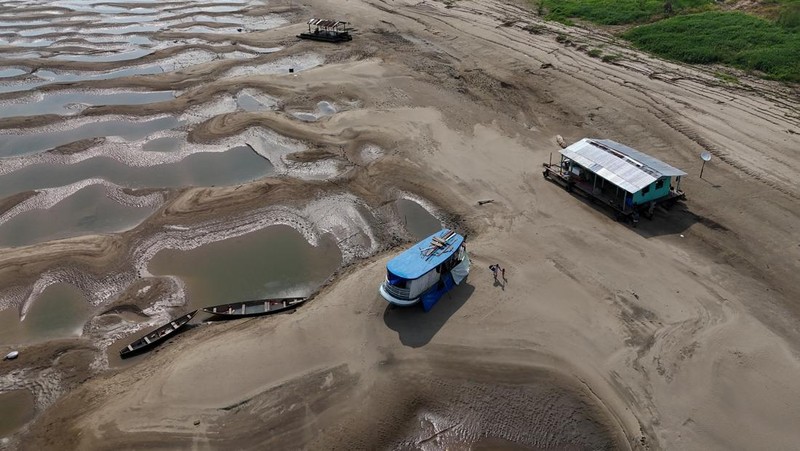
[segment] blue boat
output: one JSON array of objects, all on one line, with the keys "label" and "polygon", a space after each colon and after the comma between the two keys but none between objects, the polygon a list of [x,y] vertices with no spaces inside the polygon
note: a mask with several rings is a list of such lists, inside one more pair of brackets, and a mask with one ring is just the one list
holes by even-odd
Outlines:
[{"label": "blue boat", "polygon": [[416,244],[388,262],[386,279],[380,286],[379,291],[382,297],[392,304],[400,306],[409,306],[422,302],[424,311],[429,311],[444,294],[467,278],[470,266],[470,261],[464,243],[464,237],[448,229],[442,229]]}]

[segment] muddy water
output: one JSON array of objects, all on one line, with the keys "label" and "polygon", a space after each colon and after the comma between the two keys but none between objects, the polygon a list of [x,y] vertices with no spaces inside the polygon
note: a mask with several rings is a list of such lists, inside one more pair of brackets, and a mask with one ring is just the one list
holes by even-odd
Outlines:
[{"label": "muddy water", "polygon": [[14,390],[12,391],[0,393],[0,438],[8,436],[34,418],[34,398],[30,391],[26,390]]},{"label": "muddy water", "polygon": [[177,118],[170,116],[143,121],[123,120],[111,120],[88,123],[77,127],[59,131],[45,132],[38,133],[34,132],[28,134],[4,136],[0,144],[0,157],[24,155],[39,152],[80,140],[98,137],[117,136],[127,140],[136,140],[141,139],[157,131],[171,129],[181,124]]},{"label": "muddy water", "polygon": [[200,308],[216,304],[278,296],[301,296],[309,294],[327,279],[341,265],[341,255],[333,239],[325,236],[318,247],[311,246],[300,233],[288,226],[276,225],[243,236],[208,244],[189,251],[167,249],[157,253],[149,264],[148,269],[153,274],[179,276],[186,284],[189,305],[193,308]]},{"label": "muddy water", "polygon": [[93,62],[110,62],[131,60],[140,58],[153,53],[153,50],[147,49],[136,49],[130,51],[100,55],[59,54],[51,58],[55,60],[68,61]]},{"label": "muddy water", "polygon": [[58,338],[76,337],[81,335],[82,328],[93,309],[78,289],[71,285],[64,283],[57,283],[46,288],[39,298],[35,300],[28,311],[24,320],[20,321],[19,309],[14,307],[0,311],[0,343],[7,345],[22,344],[28,344]]},{"label": "muddy water", "polygon": [[48,209],[34,209],[18,214],[0,226],[0,247],[12,247],[28,245],[46,241],[88,234],[120,232],[131,228],[139,224],[155,210],[154,206],[135,207],[123,205],[107,197],[105,186],[93,185],[80,190]]},{"label": "muddy water", "polygon": [[84,81],[89,80],[104,80],[139,75],[150,75],[165,72],[159,65],[148,65],[150,66],[134,67],[93,74],[61,72],[57,73],[52,71],[44,70],[37,71],[36,74],[39,78],[55,83]]},{"label": "muddy water", "polygon": [[247,92],[240,92],[236,98],[237,106],[245,111],[261,111],[274,109],[277,105],[277,101],[269,96],[258,94],[251,94]]},{"label": "muddy water", "polygon": [[0,39],[0,45],[7,45],[17,47],[44,47],[52,45],[55,41],[47,39],[21,40],[17,40],[9,41],[5,39]]},{"label": "muddy water", "polygon": [[149,75],[163,73],[165,69],[158,65],[147,65],[149,66],[134,67],[116,70],[100,73],[79,73],[61,72],[57,73],[49,70],[39,70],[35,72],[36,77],[42,80],[27,81],[20,83],[10,83],[0,86],[0,93],[7,93],[25,91],[55,83],[113,79],[138,75]]},{"label": "muddy water", "polygon": [[27,116],[45,114],[75,114],[87,106],[98,105],[135,105],[166,101],[174,99],[174,91],[141,92],[133,91],[125,91],[123,92],[101,93],[93,93],[77,92],[46,94],[39,100],[31,102],[26,99],[16,100],[12,103],[4,105],[0,109],[0,118],[19,116]]},{"label": "muddy water", "polygon": [[27,73],[25,70],[16,68],[11,68],[9,69],[1,69],[0,72],[0,78],[5,78],[18,76]]},{"label": "muddy water", "polygon": [[394,202],[396,210],[407,230],[415,239],[422,239],[427,237],[441,229],[442,225],[440,221],[419,204],[411,200],[405,199],[400,199]]},{"label": "muddy water", "polygon": [[145,143],[142,147],[142,151],[153,152],[172,152],[180,150],[182,146],[186,141],[185,137],[169,136],[168,137],[156,138]]},{"label": "muddy water", "polygon": [[71,165],[49,164],[33,165],[0,177],[0,199],[18,192],[69,185],[84,179],[101,178],[117,185],[132,188],[160,188],[186,186],[220,186],[241,183],[273,174],[274,170],[269,161],[258,155],[247,146],[239,146],[225,152],[215,153],[199,153],[191,155],[178,162],[158,165],[150,167],[131,167],[111,158],[101,157],[91,158]]}]

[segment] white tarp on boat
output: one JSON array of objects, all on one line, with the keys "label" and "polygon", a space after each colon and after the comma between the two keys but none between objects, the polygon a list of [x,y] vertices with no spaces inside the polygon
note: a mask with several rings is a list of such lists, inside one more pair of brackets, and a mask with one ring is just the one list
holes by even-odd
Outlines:
[{"label": "white tarp on boat", "polygon": [[464,259],[457,265],[451,270],[451,274],[456,285],[460,284],[468,275],[470,267],[470,262],[468,254],[465,253]]}]

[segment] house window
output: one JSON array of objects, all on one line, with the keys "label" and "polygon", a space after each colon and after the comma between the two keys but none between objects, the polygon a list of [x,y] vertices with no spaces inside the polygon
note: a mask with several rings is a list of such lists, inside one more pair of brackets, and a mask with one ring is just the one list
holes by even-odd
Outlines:
[{"label": "house window", "polygon": [[649,184],[648,186],[644,188],[641,190],[641,194],[644,195],[650,192],[650,188]]},{"label": "house window", "polygon": [[655,187],[656,191],[657,190],[661,189],[664,185],[664,179],[660,179],[656,182]]}]

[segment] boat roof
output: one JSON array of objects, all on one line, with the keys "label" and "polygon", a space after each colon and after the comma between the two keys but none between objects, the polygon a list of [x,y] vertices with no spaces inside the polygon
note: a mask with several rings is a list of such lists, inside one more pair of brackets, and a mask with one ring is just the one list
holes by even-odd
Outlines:
[{"label": "boat roof", "polygon": [[685,176],[686,173],[659,160],[629,147],[611,140],[585,138],[560,151],[563,156],[572,160],[610,182],[629,192],[634,193],[649,185],[662,177],[669,176]]},{"label": "boat roof", "polygon": [[348,22],[342,21],[323,19],[313,18],[306,22],[310,25],[314,25],[324,27],[336,27],[340,25],[344,26],[348,24]]},{"label": "boat roof", "polygon": [[431,243],[435,236],[441,238],[451,232],[447,229],[442,229],[417,243],[387,263],[387,270],[398,277],[411,280],[416,279],[427,273],[442,263],[455,252],[456,252],[463,242],[465,238],[457,233],[447,242],[449,246],[444,250],[429,255],[425,255],[426,251],[431,249]]}]

